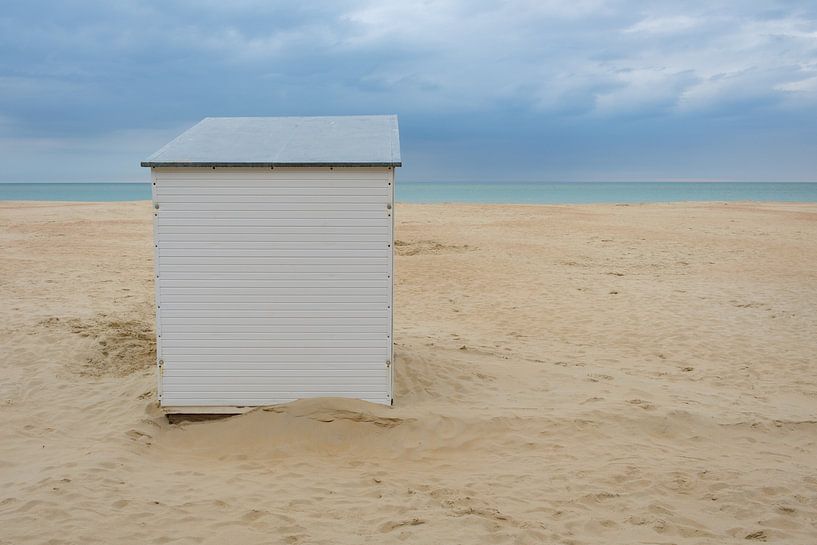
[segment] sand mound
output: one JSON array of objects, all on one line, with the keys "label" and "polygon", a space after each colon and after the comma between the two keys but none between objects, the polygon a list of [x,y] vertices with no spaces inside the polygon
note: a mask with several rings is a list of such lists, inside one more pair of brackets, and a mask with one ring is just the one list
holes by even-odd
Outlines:
[{"label": "sand mound", "polygon": [[201,456],[232,459],[320,456],[331,456],[351,452],[359,453],[366,452],[375,453],[379,456],[398,457],[406,453],[407,437],[425,434],[416,419],[398,416],[387,407],[362,401],[336,398],[316,398],[296,401],[288,404],[260,408],[242,415],[205,421],[182,421],[177,424],[161,425],[161,435],[155,439],[157,446],[182,454],[191,453]]},{"label": "sand mound", "polygon": [[320,422],[328,423],[337,422],[347,422],[372,425],[383,428],[392,428],[401,424],[405,420],[388,415],[388,408],[381,405],[368,403],[364,401],[341,398],[317,398],[299,400],[290,404],[264,407],[261,411],[283,414],[298,418],[306,418]]},{"label": "sand mound", "polygon": [[299,460],[317,458],[333,464],[341,457],[358,462],[368,460],[422,461],[459,457],[475,448],[473,456],[482,457],[486,454],[475,447],[492,437],[501,437],[518,422],[513,419],[426,414],[392,408],[363,401],[328,397],[301,400],[286,404],[260,408],[244,414],[226,418],[182,420],[175,424],[169,423],[151,409],[150,427],[141,427],[137,431],[156,447],[158,455],[184,458],[190,455],[213,460]]},{"label": "sand mound", "polygon": [[110,376],[124,376],[152,368],[156,361],[155,335],[152,323],[136,320],[116,319],[104,314],[100,314],[91,319],[68,318],[53,317],[42,321],[40,325],[47,328],[58,328],[67,330],[74,334],[89,340],[84,357],[75,359],[71,365],[72,370],[82,375],[95,377]]}]

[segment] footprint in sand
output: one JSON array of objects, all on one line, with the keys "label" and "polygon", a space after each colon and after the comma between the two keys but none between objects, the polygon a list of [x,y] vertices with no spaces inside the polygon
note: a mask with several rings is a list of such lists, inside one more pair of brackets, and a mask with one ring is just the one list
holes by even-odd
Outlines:
[{"label": "footprint in sand", "polygon": [[415,526],[424,524],[427,522],[424,520],[416,517],[411,519],[403,521],[390,521],[385,523],[381,525],[379,529],[381,533],[387,533],[392,531],[396,529],[408,526]]},{"label": "footprint in sand", "polygon": [[639,399],[626,400],[628,404],[634,405],[646,410],[655,410],[655,405],[648,401],[643,400]]}]

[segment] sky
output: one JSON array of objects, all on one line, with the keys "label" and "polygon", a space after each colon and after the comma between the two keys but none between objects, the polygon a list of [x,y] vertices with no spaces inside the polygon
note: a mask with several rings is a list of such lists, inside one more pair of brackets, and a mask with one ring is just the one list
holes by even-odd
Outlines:
[{"label": "sky", "polygon": [[413,181],[817,181],[817,1],[718,1],[554,0],[491,2],[462,0],[415,2],[403,0],[292,2],[242,0],[6,1],[0,14],[0,181],[147,181],[150,174],[138,162],[206,116],[399,114],[403,161],[399,179]]}]

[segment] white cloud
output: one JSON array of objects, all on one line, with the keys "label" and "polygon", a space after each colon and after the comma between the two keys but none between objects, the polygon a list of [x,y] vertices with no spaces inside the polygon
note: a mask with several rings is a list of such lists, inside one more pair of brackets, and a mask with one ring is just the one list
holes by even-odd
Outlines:
[{"label": "white cloud", "polygon": [[663,67],[646,67],[617,72],[616,79],[620,85],[608,92],[599,93],[597,97],[595,113],[605,115],[650,113],[671,111],[681,92],[696,81],[692,71],[683,71],[679,72]]},{"label": "white cloud", "polygon": [[[345,46],[360,48],[402,47],[412,53],[385,67],[376,67],[366,78],[391,84],[409,106],[478,109],[509,100],[523,100],[537,110],[587,113],[587,104],[598,114],[611,115],[658,112],[679,113],[707,109],[752,97],[781,101],[792,80],[805,79],[810,73],[796,74],[799,66],[817,57],[817,21],[791,14],[779,19],[764,20],[740,10],[721,8],[712,3],[686,4],[674,14],[647,3],[635,18],[625,13],[629,5],[610,2],[510,2],[482,8],[456,1],[409,4],[401,2],[368,3],[342,16],[355,27],[342,38]],[[402,85],[410,74],[409,81],[426,82],[425,86]],[[433,89],[433,100],[424,100],[424,90]]]},{"label": "white cloud", "polygon": [[699,26],[701,20],[697,18],[684,15],[678,15],[666,17],[648,17],[625,29],[624,33],[670,34],[682,32]]},{"label": "white cloud", "polygon": [[775,89],[786,92],[795,93],[804,93],[817,95],[817,76],[808,78],[781,84],[775,86]]},{"label": "white cloud", "polygon": [[[756,111],[783,108],[812,120],[817,102],[817,16],[806,0],[782,3],[775,12],[751,4],[697,0],[658,3],[645,0],[514,0],[505,2],[453,0],[406,2],[402,0],[350,0],[297,4],[271,0],[203,1],[185,0],[158,5],[135,1],[107,3],[100,0],[80,8],[54,3],[49,10],[10,7],[0,18],[0,130],[7,155],[55,156],[62,152],[95,155],[106,146],[150,150],[165,139],[111,132],[111,127],[174,125],[165,135],[200,116],[398,112],[405,117],[427,120],[444,134],[450,119],[491,119],[494,125],[478,125],[486,134],[513,115],[516,120],[614,127],[619,119],[656,116],[661,124],[702,118],[702,114],[725,112],[749,119]],[[86,135],[65,139],[22,137],[66,133]],[[24,14],[15,19],[14,8]]]},{"label": "white cloud", "polygon": [[[348,97],[364,97],[365,102],[398,103],[410,111],[432,112],[436,109],[481,110],[512,102],[537,110],[587,113],[588,107],[606,115],[629,114],[641,108],[680,112],[713,107],[737,93],[783,97],[801,86],[800,93],[811,92],[804,82],[815,74],[803,68],[817,58],[817,20],[793,10],[776,19],[752,12],[752,8],[693,1],[669,6],[646,2],[611,0],[516,0],[498,2],[365,0],[293,8],[283,3],[243,0],[229,10],[224,3],[208,0],[191,16],[191,3],[168,7],[162,14],[136,3],[116,4],[111,15],[128,22],[123,28],[90,17],[70,27],[36,22],[22,31],[0,20],[0,31],[24,33],[23,44],[50,44],[48,50],[94,51],[97,57],[108,51],[117,57],[153,50],[159,63],[211,59],[215,79],[221,67],[248,69],[249,76],[275,73],[294,89],[300,84],[314,86],[313,72],[322,72],[336,79],[324,83]],[[42,78],[35,93],[69,84],[54,72],[58,70],[92,79],[97,65],[95,57],[86,62],[25,65],[10,91],[8,78],[5,93],[25,94],[25,77]],[[150,19],[150,25],[135,26],[141,19]],[[151,71],[144,63],[133,68]],[[276,24],[280,14],[288,24]]]}]

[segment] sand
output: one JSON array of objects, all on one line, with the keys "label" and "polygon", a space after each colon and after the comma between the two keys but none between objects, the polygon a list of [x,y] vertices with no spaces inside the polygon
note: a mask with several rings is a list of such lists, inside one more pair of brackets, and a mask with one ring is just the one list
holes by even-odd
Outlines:
[{"label": "sand", "polygon": [[338,399],[307,400],[216,421],[169,423],[155,407],[151,215],[149,203],[82,204],[0,202],[0,544],[49,543],[492,543],[816,543],[817,527],[817,204],[713,204],[550,206],[403,205],[397,206],[396,405],[392,408]]}]

